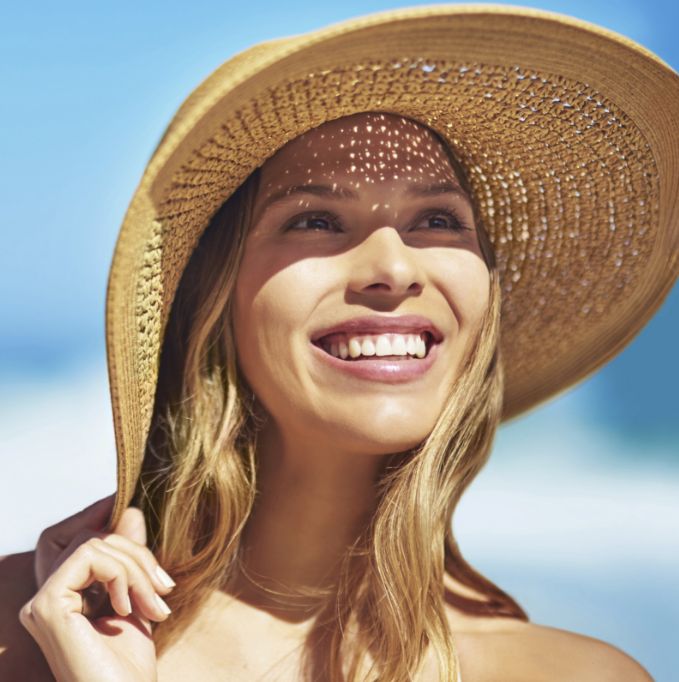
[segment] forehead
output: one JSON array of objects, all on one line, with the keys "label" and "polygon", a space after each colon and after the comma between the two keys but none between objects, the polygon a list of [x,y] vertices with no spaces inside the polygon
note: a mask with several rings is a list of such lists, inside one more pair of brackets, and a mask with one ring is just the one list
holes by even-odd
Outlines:
[{"label": "forehead", "polygon": [[409,182],[443,180],[456,181],[456,176],[443,145],[428,128],[410,119],[394,114],[367,112],[353,115],[327,122],[291,140],[262,166],[260,196],[276,191],[285,184],[311,182],[341,178],[356,186],[396,180]]}]

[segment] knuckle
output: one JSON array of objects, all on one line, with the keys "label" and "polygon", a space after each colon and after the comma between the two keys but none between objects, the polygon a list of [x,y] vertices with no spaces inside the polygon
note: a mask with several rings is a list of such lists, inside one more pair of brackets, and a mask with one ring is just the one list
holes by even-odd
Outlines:
[{"label": "knuckle", "polygon": [[97,536],[91,536],[87,541],[91,546],[98,549],[102,549],[105,545],[104,541],[100,538]]},{"label": "knuckle", "polygon": [[44,622],[48,620],[51,609],[50,608],[47,600],[39,593],[32,601],[30,608],[30,618],[39,622]]},{"label": "knuckle", "polygon": [[95,553],[95,549],[89,541],[86,541],[78,546],[74,552],[78,559],[84,561],[91,561],[94,557]]},{"label": "knuckle", "polygon": [[22,606],[18,614],[20,622],[25,625],[30,619],[32,615],[32,605],[33,599],[31,599]]},{"label": "knuckle", "polygon": [[124,537],[113,533],[109,533],[101,536],[101,540],[111,546],[118,547],[122,544],[124,544]]}]

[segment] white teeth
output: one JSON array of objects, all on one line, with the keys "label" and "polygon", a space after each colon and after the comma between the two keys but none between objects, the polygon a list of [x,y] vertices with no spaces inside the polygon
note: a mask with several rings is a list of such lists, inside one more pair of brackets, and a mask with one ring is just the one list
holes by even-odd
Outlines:
[{"label": "white teeth", "polygon": [[365,338],[361,344],[361,354],[365,356],[370,356],[375,355],[376,352],[375,345],[370,338]]},{"label": "white teeth", "polygon": [[415,355],[417,351],[417,344],[415,339],[413,335],[409,335],[407,339],[407,353],[413,355]]},{"label": "white teeth", "polygon": [[[376,341],[375,348],[375,354],[378,356],[384,356],[393,354],[392,351],[392,344],[383,336],[379,336]],[[366,343],[364,340],[364,345]]]},{"label": "white teeth", "polygon": [[409,355],[423,358],[426,354],[426,344],[423,336],[412,334],[408,335],[398,334],[381,334],[383,335],[361,336],[348,337],[348,342],[341,338],[323,346],[332,355],[344,359],[348,357],[355,358],[362,356],[369,356]]},{"label": "white teeth", "polygon": [[393,339],[391,346],[391,353],[393,354],[404,355],[408,353],[407,346],[407,342],[405,338],[401,336],[398,336]]},{"label": "white teeth", "polygon": [[355,338],[350,338],[348,346],[349,355],[353,358],[355,358],[361,355],[361,344],[359,340]]}]

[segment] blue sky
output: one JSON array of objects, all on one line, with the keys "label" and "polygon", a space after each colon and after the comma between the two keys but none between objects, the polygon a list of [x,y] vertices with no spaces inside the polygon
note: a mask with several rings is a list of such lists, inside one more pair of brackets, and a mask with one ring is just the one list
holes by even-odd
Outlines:
[{"label": "blue sky", "polygon": [[[198,83],[230,56],[259,41],[304,32],[360,14],[423,3],[407,2],[157,2],[4,3],[0,9],[0,234],[0,463],[0,517],[14,520],[0,541],[0,553],[31,548],[40,529],[114,490],[115,460],[105,364],[104,303],[109,264],[122,217],[150,155],[177,107]],[[477,567],[519,599],[536,621],[576,630],[613,642],[641,660],[660,682],[670,681],[672,635],[679,627],[678,596],[679,548],[667,539],[679,537],[679,444],[677,339],[679,335],[679,290],[675,287],[655,316],[626,349],[592,377],[500,431],[491,461],[461,502],[458,530],[462,548]],[[679,70],[678,2],[524,2],[520,4],[554,10],[594,22],[636,40]],[[646,579],[641,592],[638,575]]]}]

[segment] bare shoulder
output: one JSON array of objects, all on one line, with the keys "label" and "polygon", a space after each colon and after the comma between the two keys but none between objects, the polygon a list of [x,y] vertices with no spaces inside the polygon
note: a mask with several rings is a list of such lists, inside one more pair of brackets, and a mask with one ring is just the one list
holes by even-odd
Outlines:
[{"label": "bare shoulder", "polygon": [[18,614],[21,608],[37,591],[33,570],[33,551],[0,557],[0,680],[22,680],[22,682],[53,682],[54,678],[39,647],[19,621]]},{"label": "bare shoulder", "polygon": [[552,627],[510,618],[479,618],[476,626],[471,625],[455,634],[463,682],[488,682],[500,679],[508,682],[653,682],[653,678],[635,659],[613,645],[589,636]]}]

